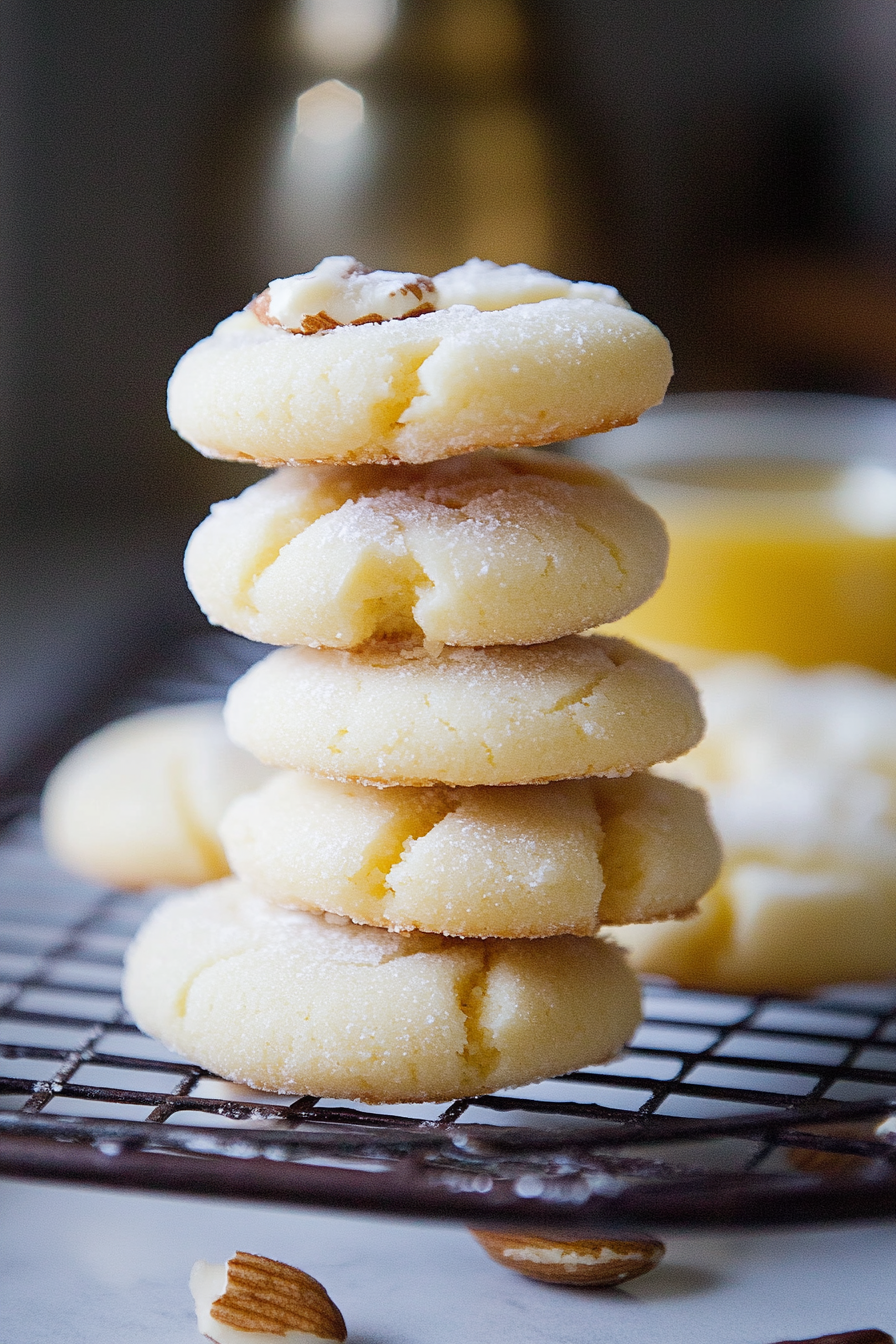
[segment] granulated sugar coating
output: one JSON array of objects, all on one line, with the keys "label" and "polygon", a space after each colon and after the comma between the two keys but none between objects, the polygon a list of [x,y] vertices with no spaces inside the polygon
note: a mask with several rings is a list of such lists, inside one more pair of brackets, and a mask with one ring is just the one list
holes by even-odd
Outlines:
[{"label": "granulated sugar coating", "polygon": [[616,478],[552,454],[523,450],[499,455],[486,452],[421,466],[308,466],[283,469],[231,500],[217,505],[192,536],[184,561],[191,590],[210,621],[266,643],[356,648],[371,639],[399,637],[451,645],[533,644],[580,632],[620,617],[651,596],[663,576],[669,546],[661,520]]},{"label": "granulated sugar coating", "polygon": [[639,990],[620,950],[598,939],[456,940],[425,934],[398,935],[275,907],[231,879],[167,901],[146,923],[129,951],[124,984],[125,1003],[138,1025],[171,1048],[223,1076],[269,1091],[369,1100],[377,1103],[446,1100],[507,1086],[601,1062],[616,1053],[639,1021]]},{"label": "granulated sugar coating", "polygon": [[718,872],[720,854],[701,793],[646,773],[622,779],[594,779],[500,788],[453,789],[446,787],[377,789],[288,771],[275,776],[266,786],[235,801],[222,821],[221,834],[232,870],[259,894],[284,906],[330,912],[367,924],[402,930],[420,929],[469,937],[544,937],[562,934],[593,935],[601,925],[680,917],[691,912]]},{"label": "granulated sugar coating", "polygon": [[675,666],[618,638],[579,635],[537,646],[446,650],[435,660],[421,649],[387,645],[352,653],[332,650],[280,649],[261,661],[230,689],[224,716],[232,738],[265,762],[337,778],[388,785],[444,783],[462,785],[533,783],[592,775],[626,774],[675,757],[696,743],[704,729],[697,694],[688,679]]}]

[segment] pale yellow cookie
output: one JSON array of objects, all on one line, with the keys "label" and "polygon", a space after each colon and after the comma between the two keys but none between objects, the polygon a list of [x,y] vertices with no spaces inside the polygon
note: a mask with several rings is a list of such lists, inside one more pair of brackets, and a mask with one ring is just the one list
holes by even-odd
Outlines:
[{"label": "pale yellow cookie", "polygon": [[440,1101],[516,1085],[602,1061],[617,1053],[640,1020],[637,981],[618,949],[598,939],[565,937],[539,940],[453,940],[420,933],[401,935],[273,906],[233,878],[163,904],[149,919],[129,949],[123,989],[126,1006],[139,1026],[175,1051],[228,1078],[268,1091],[359,1099],[373,1103]]},{"label": "pale yellow cookie", "polygon": [[688,986],[742,993],[802,993],[816,986],[846,981],[873,981],[896,976],[896,885],[893,875],[846,867],[803,868],[769,862],[731,859],[724,867],[721,879],[701,901],[695,917],[663,925],[629,925],[614,931],[614,937],[631,952],[633,965],[641,971],[667,975]]},{"label": "pale yellow cookie", "polygon": [[238,794],[259,787],[271,771],[226,739],[219,703],[178,705],[139,713],[106,726],[74,748],[50,775],[42,800],[42,828],[48,850],[64,866],[81,875],[116,886],[138,889],[160,884],[194,885],[228,873],[228,867],[216,829],[227,806]]},{"label": "pale yellow cookie", "polygon": [[626,774],[678,756],[700,738],[703,722],[695,690],[676,667],[620,639],[579,635],[537,646],[446,649],[435,659],[419,648],[384,645],[353,653],[301,647],[277,650],[255,666],[230,689],[224,715],[232,739],[268,763],[332,777],[386,785],[443,783],[462,785],[533,783],[591,775]]},{"label": "pale yellow cookie", "polygon": [[701,793],[649,774],[503,788],[452,789],[447,787],[374,789],[285,771],[258,791],[235,800],[222,820],[221,835],[232,870],[258,893],[282,905],[343,915],[359,923],[403,931],[416,929],[464,937],[533,938],[563,934],[592,935],[602,925],[678,917],[691,912],[717,875],[720,855]]},{"label": "pale yellow cookie", "polygon": [[191,538],[185,557],[186,580],[210,621],[263,643],[353,648],[384,637],[420,638],[434,645],[538,644],[613,620],[647,599],[663,578],[668,546],[662,522],[614,477],[552,454],[522,450],[501,455],[486,452],[421,466],[309,466],[285,468],[232,499],[216,505]]},{"label": "pale yellow cookie", "polygon": [[724,658],[695,672],[707,713],[707,734],[700,746],[664,771],[705,789],[727,858],[720,880],[701,903],[699,916],[675,926],[625,929],[621,934],[639,967],[703,987],[746,992],[800,992],[823,983],[896,975],[896,680],[860,668],[834,667],[797,671],[765,657]]},{"label": "pale yellow cookie", "polygon": [[366,271],[350,258],[329,258],[310,274],[277,281],[249,308],[230,317],[182,357],[169,384],[169,417],[178,433],[205,455],[282,465],[303,462],[426,462],[481,448],[533,447],[634,422],[645,409],[661,401],[673,370],[667,341],[654,325],[628,308],[611,287],[565,281],[524,266],[500,268],[481,263],[433,277]]}]

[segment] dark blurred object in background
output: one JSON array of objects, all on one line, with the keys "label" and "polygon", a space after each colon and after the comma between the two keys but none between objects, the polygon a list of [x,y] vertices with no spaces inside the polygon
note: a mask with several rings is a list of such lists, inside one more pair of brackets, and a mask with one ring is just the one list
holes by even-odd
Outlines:
[{"label": "dark blurred object in background", "polygon": [[37,5],[11,0],[0,7],[0,187],[3,205],[0,227],[0,318],[2,334],[2,464],[5,503],[21,516],[140,514],[175,501],[177,484],[188,477],[164,416],[164,385],[171,366],[182,350],[216,319],[219,282],[214,259],[198,273],[190,239],[196,153],[224,90],[237,78],[239,34],[248,6],[229,0],[197,0],[190,4],[117,5],[96,0]]},{"label": "dark blurred object in background", "polygon": [[[550,0],[154,0],[154,4],[5,0],[0,7],[0,457],[4,488],[4,561],[30,583],[7,588],[17,612],[0,627],[19,645],[19,667],[53,664],[73,685],[83,659],[76,640],[53,647],[46,633],[66,626],[98,648],[90,623],[70,614],[92,570],[134,575],[133,634],[191,620],[178,569],[181,546],[210,501],[243,488],[252,472],[199,458],[167,429],[163,388],[180,353],[275,275],[310,267],[325,252],[349,251],[370,263],[433,272],[478,253],[503,263],[522,259],[579,278],[610,281],[668,333],[676,354],[676,390],[808,389],[896,396],[896,7],[891,0]],[[77,567],[79,585],[60,582]]]},{"label": "dark blurred object in background", "polygon": [[728,0],[722,5],[709,0],[557,0],[532,9],[540,18],[543,83],[576,129],[588,170],[586,200],[597,202],[613,261],[612,280],[665,330],[676,354],[676,390],[743,388],[846,391],[889,396],[896,394],[896,7],[891,0]]}]

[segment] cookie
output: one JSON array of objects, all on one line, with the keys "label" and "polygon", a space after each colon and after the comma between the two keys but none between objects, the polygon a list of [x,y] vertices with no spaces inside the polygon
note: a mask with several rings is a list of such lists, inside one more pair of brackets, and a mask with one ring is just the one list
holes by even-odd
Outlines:
[{"label": "cookie", "polygon": [[452,789],[444,787],[375,789],[284,771],[259,790],[235,800],[222,820],[221,835],[232,870],[257,893],[284,906],[335,913],[361,923],[400,931],[416,929],[464,937],[539,938],[562,934],[593,935],[601,925],[677,917],[690,913],[718,874],[719,848],[700,793],[650,774],[503,788]]},{"label": "cookie", "polygon": [[123,990],[126,1006],[139,1026],[180,1054],[225,1077],[268,1091],[359,1099],[374,1103],[445,1100],[522,1083],[607,1059],[618,1051],[639,1021],[639,988],[620,951],[599,939],[455,940],[419,933],[401,935],[271,905],[233,878],[171,899],[155,910],[128,951]]},{"label": "cookie", "polygon": [[632,924],[614,931],[614,937],[631,952],[633,966],[642,971],[669,976],[687,986],[739,993],[801,993],[818,986],[840,982],[886,980],[896,975],[896,883],[892,874],[835,866],[808,868],[730,857],[719,881],[700,902],[697,915],[678,923],[648,926]]},{"label": "cookie", "polygon": [[648,320],[631,311],[610,287],[569,282],[521,267],[463,270],[433,278],[374,271],[374,280],[351,258],[330,258],[310,274],[276,282],[248,309],[231,316],[181,358],[169,385],[169,418],[179,434],[205,455],[279,465],[307,462],[428,462],[485,447],[531,447],[633,423],[645,409],[661,401],[673,370],[667,341]]},{"label": "cookie", "polygon": [[227,728],[234,741],[268,763],[335,778],[387,785],[463,785],[536,783],[592,775],[626,774],[678,756],[699,740],[703,721],[694,687],[676,667],[622,640],[589,634],[529,647],[446,649],[435,659],[420,648],[386,644],[357,652],[299,648],[279,649],[257,664],[230,689],[225,710]]},{"label": "cookie", "polygon": [[700,746],[665,771],[708,790],[715,819],[727,848],[804,868],[821,868],[828,864],[896,871],[896,679],[860,668],[847,666],[795,670],[766,657],[725,658],[695,672],[707,713],[707,734]]},{"label": "cookie", "polygon": [[542,643],[613,620],[647,599],[662,580],[668,547],[663,523],[614,477],[552,454],[522,450],[497,456],[488,452],[421,466],[310,466],[284,468],[233,499],[217,504],[192,537],[185,556],[186,581],[211,622],[265,643],[355,648],[371,640],[399,637],[460,646]]},{"label": "cookie", "polygon": [[235,796],[256,788],[270,776],[270,770],[226,739],[219,703],[178,705],[140,713],[108,725],[76,746],[51,773],[42,800],[42,833],[49,851],[66,869],[113,886],[136,889],[162,884],[194,885],[228,873],[228,866],[216,829],[223,813]]},{"label": "cookie", "polygon": [[834,667],[797,671],[764,657],[723,658],[695,672],[708,716],[705,741],[663,772],[704,788],[727,856],[722,877],[701,904],[699,917],[672,928],[624,930],[639,967],[704,987],[747,992],[801,992],[815,985],[854,979],[874,979],[896,975],[896,680],[860,668]]}]

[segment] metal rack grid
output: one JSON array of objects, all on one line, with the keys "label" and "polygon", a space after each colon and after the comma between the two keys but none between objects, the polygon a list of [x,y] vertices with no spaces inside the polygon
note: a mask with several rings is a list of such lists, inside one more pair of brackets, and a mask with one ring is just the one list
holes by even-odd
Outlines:
[{"label": "metal rack grid", "polygon": [[[896,1135],[879,1130],[880,1123],[896,1106],[896,985],[842,986],[802,1001],[687,992],[659,982],[645,984],[645,1020],[619,1059],[535,1085],[442,1105],[374,1106],[262,1094],[217,1078],[144,1037],[127,1018],[118,995],[121,956],[152,902],[146,897],[98,889],[59,872],[42,852],[35,814],[25,812],[0,836],[0,1173],[131,1187],[478,1220],[610,1227],[769,1223],[896,1212]],[[205,698],[239,671],[240,648],[218,641],[190,672],[164,678],[117,705],[115,712],[162,700]]]},{"label": "metal rack grid", "polygon": [[8,1173],[273,1200],[458,1217],[664,1225],[787,1220],[896,1211],[896,1146],[874,1129],[896,1097],[896,986],[843,987],[807,1001],[757,999],[680,991],[659,983],[645,986],[645,1021],[620,1059],[547,1082],[442,1106],[378,1107],[265,1095],[220,1080],[141,1035],[124,1013],[117,990],[122,950],[150,905],[144,897],[101,891],[60,874],[41,851],[33,819],[11,826],[0,846],[0,1169]]}]

